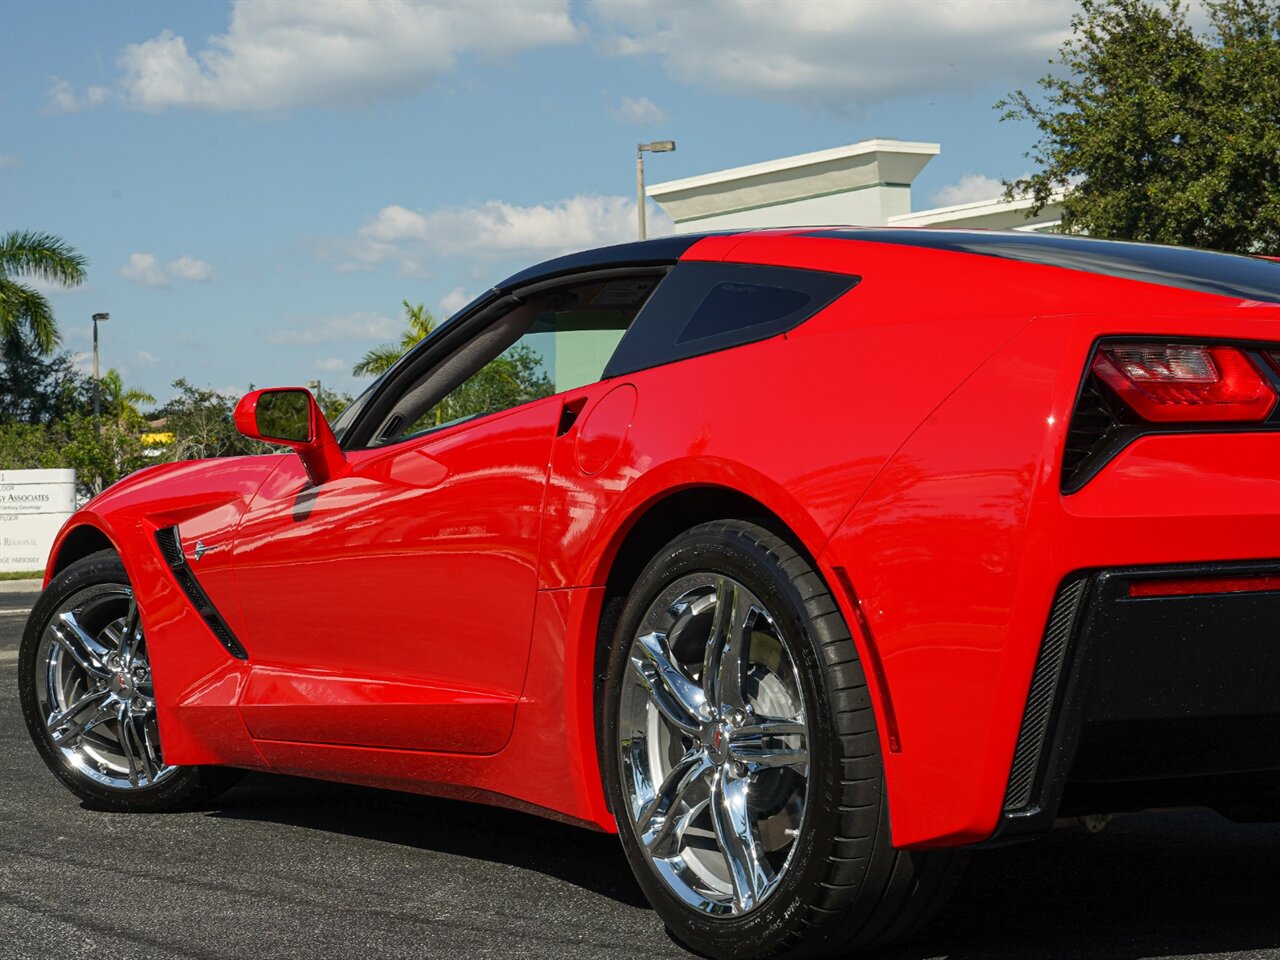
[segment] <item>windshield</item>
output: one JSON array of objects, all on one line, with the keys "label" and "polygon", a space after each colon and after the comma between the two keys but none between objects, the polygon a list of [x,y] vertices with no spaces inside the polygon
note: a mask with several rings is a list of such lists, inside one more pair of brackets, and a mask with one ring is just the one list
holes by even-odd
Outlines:
[{"label": "windshield", "polygon": [[388,370],[381,375],[363,392],[350,404],[342,412],[330,426],[339,444],[343,442],[345,434],[355,420],[359,413],[387,376],[390,371]]}]

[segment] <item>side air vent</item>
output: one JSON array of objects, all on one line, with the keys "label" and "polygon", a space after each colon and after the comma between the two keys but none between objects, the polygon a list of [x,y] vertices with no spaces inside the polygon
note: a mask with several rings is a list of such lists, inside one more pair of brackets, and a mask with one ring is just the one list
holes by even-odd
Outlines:
[{"label": "side air vent", "polygon": [[1062,471],[1062,488],[1064,493],[1072,493],[1081,488],[1096,472],[1123,426],[1097,377],[1091,374],[1087,377],[1072,414],[1064,451]]},{"label": "side air vent", "polygon": [[1020,730],[1003,806],[1007,812],[1021,810],[1030,804],[1037,773],[1040,769],[1053,708],[1056,701],[1069,643],[1088,581],[1087,577],[1080,576],[1065,583],[1059,590],[1052,607],[1036,664]]},{"label": "side air vent", "polygon": [[155,537],[159,550],[172,571],[174,578],[215,637],[230,654],[238,659],[247,660],[248,654],[215,607],[189,567],[182,549],[179,532],[176,525],[156,530]]},{"label": "side air vent", "polygon": [[157,531],[155,536],[163,556],[170,567],[175,568],[180,567],[186,564],[176,525]]}]

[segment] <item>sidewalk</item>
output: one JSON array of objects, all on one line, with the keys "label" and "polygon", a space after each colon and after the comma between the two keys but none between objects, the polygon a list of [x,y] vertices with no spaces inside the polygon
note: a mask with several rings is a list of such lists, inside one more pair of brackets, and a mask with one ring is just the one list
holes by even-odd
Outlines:
[{"label": "sidewalk", "polygon": [[33,578],[31,579],[4,581],[0,581],[0,594],[11,593],[36,593],[40,591],[42,584],[41,578]]}]

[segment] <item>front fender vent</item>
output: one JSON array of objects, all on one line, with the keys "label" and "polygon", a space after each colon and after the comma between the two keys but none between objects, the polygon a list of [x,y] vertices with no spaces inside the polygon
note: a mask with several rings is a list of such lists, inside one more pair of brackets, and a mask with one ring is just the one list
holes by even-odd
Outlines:
[{"label": "front fender vent", "polygon": [[236,659],[247,660],[248,654],[207,595],[188,565],[182,547],[177,526],[170,526],[156,531],[155,538],[161,554],[170,568],[176,581],[217,640]]}]

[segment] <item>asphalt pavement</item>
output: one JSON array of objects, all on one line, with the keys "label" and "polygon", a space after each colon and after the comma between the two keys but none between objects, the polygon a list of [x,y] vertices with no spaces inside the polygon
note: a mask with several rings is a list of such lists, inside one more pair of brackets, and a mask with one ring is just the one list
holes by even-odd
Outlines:
[{"label": "asphalt pavement", "polygon": [[[86,810],[49,775],[27,738],[16,695],[16,649],[34,592],[0,590],[0,958],[246,960],[250,958],[599,958],[691,956],[669,938],[633,882],[616,839],[518,813],[462,803],[268,775],[251,775],[205,810],[171,815],[109,815]],[[885,960],[1133,960],[1149,958],[1280,959],[1280,825],[1234,825],[1207,811],[1122,815],[1096,836],[1079,829],[1060,830],[1044,841],[976,853],[958,893],[932,926],[904,948],[877,955]]]}]

